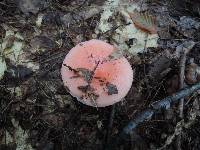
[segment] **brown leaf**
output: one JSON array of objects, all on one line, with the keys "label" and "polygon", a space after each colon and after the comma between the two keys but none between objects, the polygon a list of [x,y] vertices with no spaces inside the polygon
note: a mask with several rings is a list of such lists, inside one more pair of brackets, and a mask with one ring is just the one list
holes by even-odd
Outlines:
[{"label": "brown leaf", "polygon": [[156,18],[155,17],[150,15],[150,14],[146,12],[142,12],[134,11],[133,13],[129,13],[130,16],[136,28],[137,28],[143,31],[144,32],[146,32],[150,34],[156,34],[157,32]]},{"label": "brown leaf", "polygon": [[86,93],[90,91],[91,92],[95,90],[89,85],[84,85],[82,86],[78,86],[77,88],[84,93]]},{"label": "brown leaf", "polygon": [[94,88],[93,88],[89,85],[84,85],[82,86],[78,86],[77,88],[84,93],[81,99],[83,99],[85,97],[87,100],[89,98],[90,99],[92,104],[96,107],[98,107],[96,101],[99,96],[99,95],[94,92],[95,91]]},{"label": "brown leaf", "polygon": [[79,68],[75,69],[65,64],[62,64],[69,69],[69,70],[74,72],[77,76],[71,77],[74,78],[79,77],[83,77],[83,79],[87,82],[89,82],[91,79],[93,75],[93,71],[91,71],[85,68]]}]

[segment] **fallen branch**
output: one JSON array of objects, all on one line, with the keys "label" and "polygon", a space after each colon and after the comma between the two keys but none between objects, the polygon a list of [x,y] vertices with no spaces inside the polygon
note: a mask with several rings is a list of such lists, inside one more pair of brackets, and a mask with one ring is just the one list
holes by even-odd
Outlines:
[{"label": "fallen branch", "polygon": [[[186,55],[188,54],[195,44],[193,41],[186,41],[175,49],[179,50],[177,49],[180,49],[181,50],[180,55],[181,53],[180,57],[180,61],[179,68],[180,66],[179,82],[180,86],[179,87],[181,90],[184,86],[185,75],[185,71]],[[184,98],[181,98],[179,103],[179,107],[180,113],[179,111],[179,116],[182,120],[184,117]],[[178,135],[177,140],[177,149],[181,149],[181,135],[182,134]]]},{"label": "fallen branch", "polygon": [[[180,76],[179,74],[180,82],[180,88],[181,90],[184,86],[184,84],[185,70],[186,56],[186,52],[184,50],[182,54],[181,53],[180,64]],[[180,114],[179,112],[180,119],[181,118],[183,118],[183,112],[184,102],[184,98],[181,98],[179,105]]]},{"label": "fallen branch", "polygon": [[[177,46],[176,51],[180,52],[180,66],[179,64],[180,70],[179,78],[180,82],[178,83],[180,83],[180,87],[178,88],[182,89],[184,87],[185,71],[186,56],[194,46],[195,44],[195,42],[191,41],[186,41],[181,44],[182,45]],[[183,118],[183,110],[184,102],[184,98],[181,98],[180,102],[179,103],[179,108],[180,112],[179,114],[180,118]]]},{"label": "fallen branch", "polygon": [[176,103],[180,101],[183,98],[190,95],[191,94],[199,89],[200,89],[200,82],[197,83],[190,87],[187,87],[175,93],[171,96],[169,96],[161,100],[154,102],[147,108],[138,115],[125,126],[122,131],[116,138],[111,141],[109,146],[108,149],[115,149],[118,144],[122,144],[122,141],[126,140],[128,136],[129,137],[132,134],[136,135],[135,138],[137,139],[138,136],[135,130],[137,126],[145,121],[146,121],[150,120],[155,113],[162,109],[168,109],[172,103]]},{"label": "fallen branch", "polygon": [[[188,50],[183,48],[182,46],[182,49],[180,58],[180,62],[179,66],[180,68],[179,72],[180,70],[179,79],[179,86],[180,84],[179,88],[181,89],[184,87],[185,71],[186,55]],[[181,98],[179,104],[179,116],[182,120],[183,118],[184,102],[184,98]],[[178,135],[177,140],[177,149],[181,149],[181,135]]]},{"label": "fallen branch", "polygon": [[177,102],[181,99],[187,96],[188,96],[197,90],[200,89],[200,82],[190,87],[185,88],[176,93],[171,96],[169,96],[161,100],[155,102],[150,105],[147,109],[142,112],[141,113],[140,115],[136,116],[134,120],[130,121],[127,126],[123,129],[123,132],[127,134],[131,133],[132,130],[135,129],[138,124],[144,122],[146,120],[152,119],[151,118],[154,113],[162,108],[167,109],[169,108],[171,103],[173,103]]}]

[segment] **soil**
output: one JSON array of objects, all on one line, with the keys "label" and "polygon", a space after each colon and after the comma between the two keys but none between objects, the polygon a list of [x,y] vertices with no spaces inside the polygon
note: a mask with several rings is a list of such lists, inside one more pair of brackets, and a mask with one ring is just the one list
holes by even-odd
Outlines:
[{"label": "soil", "polygon": [[[138,137],[130,136],[116,147],[110,147],[109,142],[120,134],[129,121],[155,101],[162,99],[180,90],[179,76],[180,72],[179,62],[181,58],[179,49],[189,45],[184,45],[187,41],[191,41],[195,43],[187,54],[186,59],[186,66],[184,86],[186,88],[199,81],[200,49],[200,0],[176,0],[172,1],[164,0],[120,0],[131,4],[141,2],[145,5],[145,11],[156,17],[158,24],[157,34],[158,34],[157,46],[148,46],[144,51],[133,54],[127,53],[125,54],[135,72],[133,84],[128,94],[123,101],[111,106],[103,108],[98,108],[87,106],[79,102],[69,94],[68,90],[64,87],[61,79],[60,70],[64,58],[70,49],[80,42],[96,38],[102,39],[112,44],[114,40],[111,35],[119,27],[113,26],[109,31],[102,33],[96,32],[98,27],[106,0],[2,0],[0,3],[0,40],[1,45],[6,42],[6,48],[0,47],[1,57],[0,69],[6,64],[6,68],[3,75],[0,75],[0,150],[87,150],[118,149],[122,150],[135,149],[166,149],[170,150],[177,149],[183,149],[200,150],[200,100],[199,93],[195,92],[185,98],[184,111],[184,117],[179,117],[179,104],[173,104],[167,109],[162,109],[153,115],[152,119],[139,124],[136,130]],[[128,38],[125,44],[130,48],[135,40]],[[121,22],[125,25],[125,21],[116,13]],[[17,45],[11,53],[9,49]],[[111,17],[108,22],[115,23]],[[9,32],[12,35],[6,36]],[[19,48],[22,42],[22,48]]]}]

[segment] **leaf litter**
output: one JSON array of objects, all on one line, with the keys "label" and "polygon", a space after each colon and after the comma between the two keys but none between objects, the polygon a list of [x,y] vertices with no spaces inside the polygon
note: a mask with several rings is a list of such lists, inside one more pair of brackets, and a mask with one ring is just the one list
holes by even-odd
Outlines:
[{"label": "leaf litter", "polygon": [[[95,37],[107,41],[116,46],[117,51],[109,56],[109,60],[119,59],[122,56],[128,57],[136,73],[133,86],[124,102],[117,104],[111,132],[111,138],[116,135],[125,125],[132,118],[151,103],[172,94],[178,90],[177,76],[178,72],[177,64],[179,63],[180,50],[191,43],[195,42],[187,57],[185,75],[185,81],[186,87],[190,84],[199,81],[198,77],[199,71],[199,44],[198,39],[199,23],[197,11],[187,7],[192,12],[188,14],[179,10],[178,5],[172,8],[169,2],[164,3],[163,1],[158,2],[153,0],[152,3],[136,0],[132,1],[126,0],[109,0],[98,2],[78,0],[78,1],[43,1],[26,1],[20,0],[20,4],[16,5],[13,1],[9,1],[5,0],[0,6],[1,18],[1,25],[6,31],[6,35],[2,34],[1,39],[0,76],[1,80],[0,89],[4,89],[0,94],[1,107],[5,109],[4,113],[0,115],[2,119],[6,117],[8,122],[15,119],[14,124],[17,132],[10,130],[12,134],[16,134],[18,138],[15,142],[18,148],[25,149],[41,148],[68,149],[102,149],[104,142],[104,136],[108,120],[109,108],[104,108],[96,110],[82,105],[73,100],[69,93],[65,91],[60,79],[59,70],[65,55],[79,41],[84,41]],[[198,145],[196,133],[199,129],[199,124],[198,120],[199,112],[199,102],[198,93],[192,95],[185,98],[186,102],[185,116],[187,121],[181,121],[176,115],[178,109],[174,106],[170,105],[166,102],[164,106],[172,108],[167,112],[159,112],[154,115],[152,120],[140,124],[137,129],[138,134],[142,137],[137,143],[145,143],[149,149],[158,149],[166,146],[167,149],[173,149],[174,143],[174,138],[179,134],[185,135],[183,146],[189,148],[193,147],[199,149],[193,145]],[[75,70],[85,81],[91,81],[92,71],[84,68],[80,68]],[[109,94],[117,93],[117,88],[111,83],[107,83],[102,79],[96,79],[102,81],[102,83]],[[131,142],[123,142],[120,147],[122,149],[132,149],[138,145],[129,140]],[[88,92],[89,96],[95,101],[98,96],[93,92]],[[15,100],[13,101],[5,94],[4,90],[8,90]],[[79,90],[86,91],[88,87],[81,86]],[[21,72],[20,83],[16,76]],[[0,134],[3,135],[4,128],[0,128]],[[159,28],[154,28],[155,22],[154,17]],[[136,57],[140,60],[136,64],[134,60]],[[172,117],[165,117],[173,111]],[[187,1],[186,5],[191,6],[191,2]],[[0,142],[0,148],[5,145]],[[187,62],[191,59],[195,60],[192,62]],[[12,136],[8,134],[11,140],[12,142]],[[20,145],[20,139],[24,141]],[[0,124],[4,127],[9,125]],[[25,5],[30,6],[23,9]],[[174,15],[178,11],[179,15]],[[131,13],[136,15],[131,17]],[[94,91],[91,87],[89,91]],[[120,144],[116,141],[112,143]],[[6,7],[10,9],[1,9]],[[12,146],[11,143],[6,146]],[[98,125],[100,121],[102,125]]]}]

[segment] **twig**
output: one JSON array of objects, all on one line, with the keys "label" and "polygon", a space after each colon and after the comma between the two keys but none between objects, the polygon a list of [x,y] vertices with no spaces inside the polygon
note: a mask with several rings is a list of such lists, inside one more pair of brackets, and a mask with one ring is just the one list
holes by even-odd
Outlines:
[{"label": "twig", "polygon": [[175,93],[171,96],[169,96],[161,100],[155,102],[150,105],[150,106],[140,113],[124,127],[122,131],[114,140],[109,143],[110,145],[110,147],[108,148],[112,149],[116,148],[117,144],[121,144],[121,142],[129,137],[130,134],[138,135],[137,134],[135,130],[137,126],[145,121],[150,120],[155,113],[162,109],[169,109],[171,104],[179,102],[181,98],[188,96],[199,89],[200,89],[200,82],[199,82],[190,87],[185,88]]},{"label": "twig", "polygon": [[170,108],[171,103],[174,103],[179,101],[180,99],[186,97],[184,96],[188,96],[199,89],[200,89],[200,82],[190,87],[185,88],[176,93],[171,96],[169,96],[161,100],[157,101],[153,103],[145,110],[141,113],[139,114],[141,115],[136,116],[134,120],[130,121],[126,127],[123,130],[124,133],[128,134],[134,129],[138,126],[137,125],[147,120],[151,119],[152,116],[155,112],[160,110],[161,109],[166,109]]},{"label": "twig", "polygon": [[115,110],[116,106],[114,105],[113,104],[112,109],[110,115],[108,128],[107,131],[105,139],[104,150],[106,147],[106,146],[110,141],[111,133],[113,125],[113,121],[115,113]]},{"label": "twig", "polygon": [[[186,56],[186,51],[183,50],[180,58],[180,75],[179,73],[180,77],[179,75],[180,83],[180,88],[181,90],[184,86],[184,82],[185,70]],[[180,113],[179,114],[180,118],[183,118],[183,112],[184,102],[184,98],[181,98],[179,105]]]},{"label": "twig", "polygon": [[[178,51],[180,48],[180,66],[179,64],[180,69],[179,80],[180,88],[181,90],[184,86],[185,72],[185,70],[186,56],[189,51],[193,48],[194,44],[194,42],[192,41],[185,41],[184,43],[176,48]],[[184,98],[181,98],[179,104],[179,116],[182,120],[184,116],[183,112],[184,110]],[[181,134],[177,136],[177,142],[176,140],[177,148],[179,150],[181,150]]]},{"label": "twig", "polygon": [[[180,60],[180,67],[179,65],[180,69],[179,80],[180,88],[181,90],[184,86],[185,71],[186,55],[186,50],[182,49]],[[184,104],[184,98],[181,98],[179,104],[179,116],[182,120],[184,116],[184,114],[183,116]],[[177,149],[180,150],[181,148],[181,134],[179,134],[177,138]]]}]

